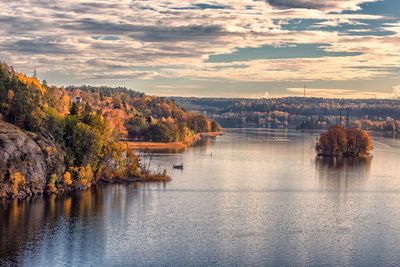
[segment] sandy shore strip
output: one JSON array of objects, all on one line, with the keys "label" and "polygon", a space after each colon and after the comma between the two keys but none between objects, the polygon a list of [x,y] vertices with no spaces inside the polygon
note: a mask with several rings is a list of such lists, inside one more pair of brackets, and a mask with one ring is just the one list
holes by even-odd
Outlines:
[{"label": "sandy shore strip", "polygon": [[125,142],[128,146],[128,148],[135,149],[139,149],[160,150],[166,149],[177,150],[182,150],[187,148],[193,143],[197,141],[202,138],[212,137],[216,137],[221,135],[221,132],[210,132],[208,133],[202,133],[194,137],[192,141],[190,142],[172,142],[168,143],[158,142],[151,142],[131,141]]},{"label": "sandy shore strip", "polygon": [[173,142],[169,143],[155,142],[125,142],[128,144],[128,148],[135,149],[152,149],[150,150],[158,149],[171,149],[178,150],[185,149],[189,146],[188,145],[183,143],[184,142]]}]

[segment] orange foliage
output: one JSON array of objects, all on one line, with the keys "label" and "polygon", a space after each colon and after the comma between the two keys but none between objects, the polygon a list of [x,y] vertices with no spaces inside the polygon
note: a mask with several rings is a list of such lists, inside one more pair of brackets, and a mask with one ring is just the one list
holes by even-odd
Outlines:
[{"label": "orange foliage", "polygon": [[369,151],[373,149],[372,141],[367,132],[359,128],[346,129],[341,126],[337,125],[331,127],[325,132],[321,134],[317,144],[315,148],[318,156],[345,156],[356,157],[369,154]]},{"label": "orange foliage", "polygon": [[38,81],[36,77],[28,77],[21,73],[18,73],[17,76],[18,80],[29,88],[34,87],[40,91],[43,96],[46,92],[46,87],[45,89],[39,81]]},{"label": "orange foliage", "polygon": [[63,180],[65,185],[70,186],[72,185],[73,181],[71,175],[71,173],[67,171],[66,171],[63,176]]},{"label": "orange foliage", "polygon": [[128,119],[128,117],[127,113],[120,109],[102,108],[103,117],[107,122],[108,126],[112,132],[117,133],[123,136],[127,136],[128,133],[125,127],[125,124]]},{"label": "orange foliage", "polygon": [[347,130],[348,146],[348,153],[356,155],[366,153],[374,148],[373,147],[372,141],[367,132],[361,129],[357,128],[354,128]]}]

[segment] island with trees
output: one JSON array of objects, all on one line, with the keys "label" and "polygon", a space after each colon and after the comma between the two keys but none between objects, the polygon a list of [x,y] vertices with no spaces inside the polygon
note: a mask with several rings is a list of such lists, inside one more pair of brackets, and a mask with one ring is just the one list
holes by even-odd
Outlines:
[{"label": "island with trees", "polygon": [[331,126],[328,130],[320,134],[318,141],[315,146],[317,157],[327,157],[350,158],[354,158],[365,157],[370,156],[370,152],[373,148],[372,140],[367,132],[359,128],[351,128],[347,129],[340,125],[334,125],[336,126]]},{"label": "island with trees", "polygon": [[140,158],[129,144],[130,141],[173,142],[184,142],[188,144],[195,141],[204,134],[221,131],[220,125],[201,114],[187,112],[170,99],[159,97],[148,96],[142,93],[124,88],[81,86],[61,87],[49,86],[46,81],[40,82],[35,75],[31,77],[17,71],[5,63],[0,63],[0,198],[24,197],[37,194],[52,193],[60,193],[88,188],[95,184],[102,182],[141,181],[166,181],[170,179],[164,170],[150,170],[149,165],[145,158]]}]

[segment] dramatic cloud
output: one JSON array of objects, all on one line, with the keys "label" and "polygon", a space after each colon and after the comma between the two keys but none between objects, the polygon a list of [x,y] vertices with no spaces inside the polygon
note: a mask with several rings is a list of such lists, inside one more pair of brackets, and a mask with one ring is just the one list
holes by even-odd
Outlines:
[{"label": "dramatic cloud", "polygon": [[[137,85],[139,90],[150,88],[164,94],[173,81],[183,90],[194,92],[198,86],[193,83],[202,82],[203,92],[211,92],[216,82],[230,83],[232,88],[240,85],[252,95],[256,95],[252,88],[255,83],[267,83],[346,81],[350,84],[358,80],[375,80],[398,76],[400,63],[400,28],[399,18],[376,13],[370,14],[363,12],[363,3],[384,5],[386,1],[362,0],[329,0],[323,1],[301,0],[218,0],[208,1],[192,0],[188,1],[134,0],[107,1],[95,0],[82,1],[76,0],[22,0],[17,2],[0,0],[0,4],[7,7],[0,10],[0,58],[30,74],[35,66],[44,79],[61,84],[88,82],[98,82],[114,85],[122,84]],[[393,80],[393,84],[384,88],[388,94],[399,81]],[[261,89],[257,95],[262,95],[265,90]],[[271,88],[270,95],[277,94]]]}]

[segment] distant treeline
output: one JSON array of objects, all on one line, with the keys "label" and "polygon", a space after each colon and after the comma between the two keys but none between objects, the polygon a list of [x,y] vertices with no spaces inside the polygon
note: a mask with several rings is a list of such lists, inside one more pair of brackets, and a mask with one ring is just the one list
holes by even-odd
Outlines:
[{"label": "distant treeline", "polygon": [[[289,97],[265,99],[235,99],[213,98],[191,98],[175,97],[176,102],[183,107],[191,110],[195,109],[202,111],[206,110],[221,114],[231,112],[237,113],[248,112],[268,112],[276,110],[287,112],[292,115],[340,115],[340,109],[349,109],[351,116],[362,117],[368,116],[370,119],[375,118],[386,118],[386,116],[390,116],[395,119],[400,119],[400,100],[388,99],[337,99],[317,98]],[[342,112],[343,116],[346,113]]]},{"label": "distant treeline", "polygon": [[335,99],[317,98],[289,97],[265,99],[235,99],[213,98],[191,98],[175,97],[175,101],[186,109],[204,112],[212,118],[217,120],[224,127],[289,127],[301,129],[324,129],[332,125],[340,123],[340,119],[344,124],[349,119],[349,123],[356,123],[362,127],[377,130],[398,130],[398,125],[400,121],[400,100],[388,99]]}]

